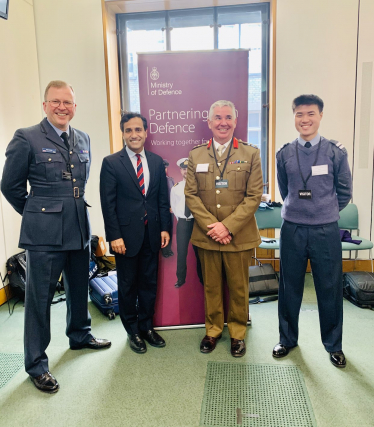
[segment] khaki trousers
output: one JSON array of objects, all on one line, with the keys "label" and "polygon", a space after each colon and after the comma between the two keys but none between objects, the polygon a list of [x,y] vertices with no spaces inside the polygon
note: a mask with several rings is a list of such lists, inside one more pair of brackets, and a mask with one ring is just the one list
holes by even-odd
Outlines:
[{"label": "khaki trousers", "polygon": [[205,308],[205,315],[206,335],[213,337],[218,337],[222,333],[224,325],[223,286],[223,267],[225,272],[229,291],[229,305],[227,321],[230,337],[241,340],[245,337],[249,308],[249,270],[253,249],[245,251],[235,252],[227,252],[215,251],[198,248],[199,256],[201,263],[204,282]]}]

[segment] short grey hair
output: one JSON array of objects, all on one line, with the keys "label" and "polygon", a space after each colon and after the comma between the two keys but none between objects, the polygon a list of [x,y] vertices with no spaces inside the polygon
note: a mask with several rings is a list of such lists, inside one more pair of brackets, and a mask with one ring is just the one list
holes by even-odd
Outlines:
[{"label": "short grey hair", "polygon": [[222,100],[221,100],[214,102],[211,106],[209,112],[209,120],[212,120],[213,116],[213,110],[217,107],[222,107],[227,106],[231,108],[233,113],[232,114],[234,121],[236,118],[236,112],[235,105],[230,101]]},{"label": "short grey hair", "polygon": [[70,88],[74,96],[74,100],[75,99],[75,95],[73,87],[71,85],[64,81],[59,80],[50,81],[46,88],[44,94],[44,101],[47,101],[47,97],[49,89],[52,87],[58,88],[62,88],[66,87]]}]

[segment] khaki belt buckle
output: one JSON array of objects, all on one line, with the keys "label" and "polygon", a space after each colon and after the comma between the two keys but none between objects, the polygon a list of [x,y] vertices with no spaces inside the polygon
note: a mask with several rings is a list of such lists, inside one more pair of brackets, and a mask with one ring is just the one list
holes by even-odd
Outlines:
[{"label": "khaki belt buckle", "polygon": [[73,188],[74,194],[74,198],[79,198],[79,187],[75,187]]}]

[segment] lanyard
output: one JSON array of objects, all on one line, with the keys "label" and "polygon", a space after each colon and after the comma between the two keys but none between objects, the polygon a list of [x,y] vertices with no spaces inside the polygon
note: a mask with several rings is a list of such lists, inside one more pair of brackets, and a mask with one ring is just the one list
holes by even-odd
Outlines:
[{"label": "lanyard", "polygon": [[[306,186],[309,179],[311,177],[312,171],[310,171],[306,179],[304,179],[301,169],[299,158],[299,154],[298,149],[299,143],[297,140],[296,145],[296,151],[297,159],[299,170],[300,175],[302,180],[304,184],[304,189],[305,191],[307,187]],[[320,138],[320,140],[318,144],[318,147],[315,160],[313,166],[311,167],[316,166],[316,165],[318,158],[319,152],[321,145],[322,138]]]},{"label": "lanyard", "polygon": [[212,141],[213,149],[214,156],[217,167],[220,172],[220,177],[221,181],[223,179],[223,175],[225,171],[230,155],[231,150],[233,143],[233,137],[229,145],[229,149],[225,163],[222,172],[218,164],[216,153],[216,149],[214,143],[214,141]]}]

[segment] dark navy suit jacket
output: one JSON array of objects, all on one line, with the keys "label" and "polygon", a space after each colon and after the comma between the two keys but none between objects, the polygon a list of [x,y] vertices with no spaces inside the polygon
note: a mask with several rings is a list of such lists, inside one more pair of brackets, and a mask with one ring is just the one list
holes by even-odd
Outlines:
[{"label": "dark navy suit jacket", "polygon": [[[45,118],[40,124],[27,128],[17,130],[6,151],[6,159],[1,184],[1,190],[5,197],[15,210],[23,216],[19,243],[19,247],[30,250],[46,251],[76,250],[87,246],[90,240],[90,228],[87,207],[84,197],[84,192],[90,169],[90,140],[87,134],[72,128],[70,137],[71,151],[70,159],[72,176],[71,180],[63,179],[63,171],[67,171],[68,151],[62,140]],[[27,180],[30,185],[30,193],[27,192]]]},{"label": "dark navy suit jacket", "polygon": [[108,242],[123,238],[126,249],[125,256],[130,257],[134,256],[139,252],[143,242],[145,230],[144,219],[145,210],[147,214],[149,237],[152,251],[156,252],[160,250],[161,244],[161,231],[168,231],[170,226],[170,217],[167,182],[163,161],[161,157],[149,151],[145,151],[150,175],[149,187],[146,195],[143,197],[134,168],[125,148],[120,151],[104,158],[100,178],[100,191],[101,203],[105,226],[106,238]]}]

